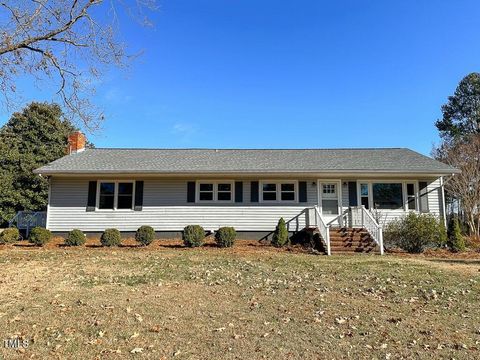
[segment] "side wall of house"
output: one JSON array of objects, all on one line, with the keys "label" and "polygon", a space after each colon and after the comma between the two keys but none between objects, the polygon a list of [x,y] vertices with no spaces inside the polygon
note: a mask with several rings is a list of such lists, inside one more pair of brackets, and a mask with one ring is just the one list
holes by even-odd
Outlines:
[{"label": "side wall of house", "polygon": [[[272,231],[280,217],[285,218],[291,231],[296,231],[305,227],[306,217],[302,212],[305,208],[317,205],[318,201],[316,179],[297,179],[307,183],[307,201],[294,203],[272,203],[251,202],[251,179],[234,179],[243,182],[243,201],[239,203],[213,204],[187,203],[187,179],[144,179],[144,188],[143,207],[141,211],[127,210],[99,210],[87,212],[86,208],[88,196],[89,179],[59,178],[52,177],[50,183],[50,199],[47,226],[50,230],[57,232],[67,232],[74,228],[90,232],[100,232],[107,228],[113,227],[126,232],[135,231],[140,225],[150,225],[158,231],[181,231],[186,225],[199,224],[208,230],[215,230],[222,226],[233,226],[239,231]],[[428,180],[428,200],[430,212],[443,216],[442,211],[440,180]],[[405,214],[404,210],[389,210],[379,212],[380,222],[384,224],[393,219]],[[349,203],[348,179],[343,179],[341,183],[342,208],[347,210]]]}]

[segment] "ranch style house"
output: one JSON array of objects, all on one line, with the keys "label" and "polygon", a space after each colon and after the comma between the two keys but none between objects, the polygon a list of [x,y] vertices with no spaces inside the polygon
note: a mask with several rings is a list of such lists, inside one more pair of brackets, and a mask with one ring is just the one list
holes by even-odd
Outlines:
[{"label": "ranch style house", "polygon": [[[64,233],[76,228],[88,233],[99,233],[108,228],[116,228],[125,233],[135,232],[141,225],[151,225],[161,237],[180,233],[186,225],[198,224],[208,231],[214,231],[223,226],[233,226],[244,237],[267,237],[275,228],[280,217],[284,218],[291,233],[313,228],[326,246],[326,253],[334,252],[333,239],[337,233],[358,229],[359,243],[363,234],[367,234],[377,250],[383,251],[382,227],[393,219],[411,212],[430,213],[445,221],[444,179],[458,172],[455,168],[405,148],[335,149],[85,149],[85,135],[77,131],[69,137],[68,155],[36,170],[37,174],[50,180],[46,227],[55,233]],[[354,234],[343,237],[354,241]]]}]

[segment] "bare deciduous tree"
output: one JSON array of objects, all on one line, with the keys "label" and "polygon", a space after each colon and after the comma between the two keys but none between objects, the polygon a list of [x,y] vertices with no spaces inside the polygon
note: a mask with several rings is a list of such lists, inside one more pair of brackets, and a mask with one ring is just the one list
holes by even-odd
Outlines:
[{"label": "bare deciduous tree", "polygon": [[436,158],[461,170],[461,174],[456,174],[447,180],[445,184],[446,191],[454,198],[459,200],[467,223],[470,229],[471,235],[480,236],[480,135],[476,134],[465,137],[462,141],[450,142],[444,142],[434,153]]},{"label": "bare deciduous tree", "polygon": [[71,116],[88,129],[95,129],[101,117],[89,99],[94,90],[94,82],[108,66],[125,66],[130,57],[126,55],[125,46],[116,36],[119,24],[115,5],[120,4],[133,16],[143,16],[145,10],[155,10],[155,0],[131,0],[130,5],[128,0],[113,0],[105,2],[100,0],[0,0],[0,90],[3,96],[3,102],[9,108],[17,97],[16,81],[23,76],[33,76],[39,85],[45,88],[52,85]]}]

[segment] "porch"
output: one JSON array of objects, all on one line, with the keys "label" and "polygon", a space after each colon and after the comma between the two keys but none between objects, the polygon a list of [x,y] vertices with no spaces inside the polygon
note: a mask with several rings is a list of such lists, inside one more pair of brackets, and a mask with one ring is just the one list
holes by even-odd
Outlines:
[{"label": "porch", "polygon": [[325,253],[328,255],[351,252],[376,253],[383,255],[384,251],[383,242],[383,229],[374,218],[371,212],[362,205],[349,207],[333,219],[328,220],[322,215],[318,206],[308,207],[297,217],[288,221],[287,226],[291,231],[300,218],[304,216],[305,226],[304,230],[308,232],[313,236],[318,236],[325,249]]}]

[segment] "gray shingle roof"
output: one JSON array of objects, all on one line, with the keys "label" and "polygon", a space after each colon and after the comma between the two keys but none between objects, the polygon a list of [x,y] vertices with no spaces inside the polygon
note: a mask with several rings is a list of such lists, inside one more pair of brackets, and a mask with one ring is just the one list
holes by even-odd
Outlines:
[{"label": "gray shingle roof", "polygon": [[34,171],[46,175],[52,174],[115,173],[131,174],[138,173],[146,174],[219,173],[277,173],[374,172],[399,173],[451,174],[455,169],[447,165],[408,149],[402,148],[389,148],[385,149],[217,149],[88,149],[80,153],[66,156]]}]

